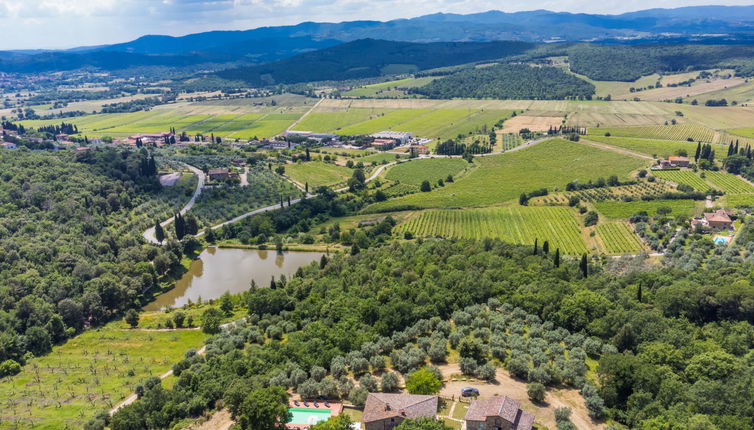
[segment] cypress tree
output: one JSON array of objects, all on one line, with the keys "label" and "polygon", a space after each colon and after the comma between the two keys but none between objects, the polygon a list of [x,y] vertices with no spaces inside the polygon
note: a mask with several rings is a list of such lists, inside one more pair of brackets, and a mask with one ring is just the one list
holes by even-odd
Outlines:
[{"label": "cypress tree", "polygon": [[155,236],[156,240],[160,243],[162,243],[165,238],[165,233],[163,228],[160,224],[158,220],[155,224]]},{"label": "cypress tree", "polygon": [[538,240],[539,239],[535,238],[533,249],[533,255],[538,255]]},{"label": "cypress tree", "polygon": [[699,142],[696,149],[695,156],[695,160],[697,163],[700,157],[701,149],[701,143]]},{"label": "cypress tree", "polygon": [[642,285],[640,284],[638,285],[637,294],[637,301],[641,303],[642,301]]},{"label": "cypress tree", "polygon": [[546,239],[546,241],[544,241],[542,248],[544,256],[549,254],[549,243]]},{"label": "cypress tree", "polygon": [[586,254],[582,254],[582,256],[580,264],[580,268],[584,278],[588,278],[588,265],[587,258]]},{"label": "cypress tree", "polygon": [[271,289],[275,289],[277,285],[276,284],[274,274],[271,279],[270,287]]},{"label": "cypress tree", "polygon": [[554,258],[554,263],[555,267],[559,267],[560,265],[560,251],[557,247]]}]

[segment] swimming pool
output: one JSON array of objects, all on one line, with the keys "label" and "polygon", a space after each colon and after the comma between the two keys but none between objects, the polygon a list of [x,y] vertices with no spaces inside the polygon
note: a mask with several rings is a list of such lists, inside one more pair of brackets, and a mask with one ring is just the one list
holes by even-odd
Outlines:
[{"label": "swimming pool", "polygon": [[329,409],[294,408],[288,408],[291,415],[290,424],[308,424],[312,425],[329,419],[331,415],[331,410]]}]

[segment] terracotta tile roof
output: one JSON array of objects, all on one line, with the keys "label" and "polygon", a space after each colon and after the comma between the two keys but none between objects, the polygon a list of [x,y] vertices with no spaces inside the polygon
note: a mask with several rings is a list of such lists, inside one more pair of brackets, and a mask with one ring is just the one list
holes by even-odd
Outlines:
[{"label": "terracotta tile roof", "polygon": [[465,420],[478,421],[484,421],[489,417],[500,417],[512,424],[512,428],[516,430],[531,430],[534,420],[533,415],[520,409],[520,403],[503,395],[502,397],[495,397],[491,399],[477,400],[472,402],[465,416]]},{"label": "terracotta tile roof", "polygon": [[438,398],[436,396],[422,395],[398,394],[376,393],[369,393],[365,405],[362,419],[365,423],[377,421],[393,417],[400,417],[410,419],[424,417],[435,417],[437,413]]},{"label": "terracotta tile roof", "polygon": [[719,210],[713,213],[704,213],[705,219],[709,222],[723,222],[728,223],[733,222],[728,215],[725,210]]}]

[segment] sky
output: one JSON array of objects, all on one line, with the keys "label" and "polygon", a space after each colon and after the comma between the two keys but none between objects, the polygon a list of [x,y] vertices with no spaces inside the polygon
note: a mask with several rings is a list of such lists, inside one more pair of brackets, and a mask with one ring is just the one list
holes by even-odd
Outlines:
[{"label": "sky", "polygon": [[668,8],[708,4],[727,5],[750,5],[752,0],[465,0],[0,0],[0,50],[15,49],[42,49],[65,48],[125,42],[147,34],[183,35],[212,30],[242,30],[259,27],[297,24],[304,21],[334,22],[354,20],[385,20],[413,17],[437,12],[470,13],[501,9],[506,12],[540,9],[559,11],[614,14],[650,8]]}]

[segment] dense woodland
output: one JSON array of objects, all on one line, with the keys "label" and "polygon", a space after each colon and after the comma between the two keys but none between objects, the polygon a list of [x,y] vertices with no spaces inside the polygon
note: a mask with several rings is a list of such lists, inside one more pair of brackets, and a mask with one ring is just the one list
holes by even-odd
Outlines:
[{"label": "dense woodland", "polygon": [[[748,279],[753,263],[717,255],[695,273],[670,267],[652,271],[626,269],[625,262],[591,262],[585,278],[577,260],[565,260],[556,265],[552,255],[535,255],[531,247],[513,246],[490,240],[478,242],[429,240],[416,243],[393,243],[364,250],[354,256],[338,255],[301,269],[294,278],[277,282],[274,288],[254,288],[240,297],[250,308],[250,324],[210,339],[205,357],[191,354],[174,368],[180,376],[172,391],[153,381],[142,388],[142,399],[113,416],[112,428],[166,427],[184,417],[198,415],[221,399],[241,422],[252,413],[255,398],[283,386],[295,386],[299,390],[359,401],[360,387],[371,387],[389,355],[395,371],[410,373],[430,362],[443,362],[448,347],[460,349],[465,371],[484,378],[486,362],[495,359],[523,380],[580,386],[594,417],[608,417],[635,428],[693,428],[746,429],[753,428],[754,402],[750,394],[754,376],[754,326],[754,290]],[[571,360],[589,356],[600,362],[596,375],[589,376],[582,364],[556,358],[563,349],[571,349]],[[360,378],[358,387],[338,378],[348,371]],[[447,321],[455,321],[456,330],[451,330]]]},{"label": "dense woodland", "polygon": [[154,159],[144,150],[138,152],[109,150],[94,150],[82,152],[35,153],[19,150],[0,153],[0,288],[0,362],[12,367],[14,363],[23,364],[30,355],[39,356],[49,352],[53,344],[60,343],[89,326],[96,326],[138,304],[141,293],[155,285],[160,273],[149,262],[159,255],[165,261],[160,270],[165,271],[180,258],[180,247],[176,253],[143,244],[138,229],[144,225],[127,223],[129,213],[135,214],[151,202],[161,187],[156,179]]},{"label": "dense woodland", "polygon": [[734,69],[739,76],[754,76],[754,45],[659,45],[619,46],[591,45],[581,44],[567,49],[571,70],[595,80],[610,81],[634,81],[641,77],[655,73],[685,71],[721,67]]},{"label": "dense woodland", "polygon": [[595,92],[594,85],[556,68],[550,67],[532,67],[525,65],[499,65],[490,67],[471,69],[456,73],[444,78],[434,80],[425,86],[414,89],[412,92],[436,99],[469,98],[522,99],[590,99]]}]

